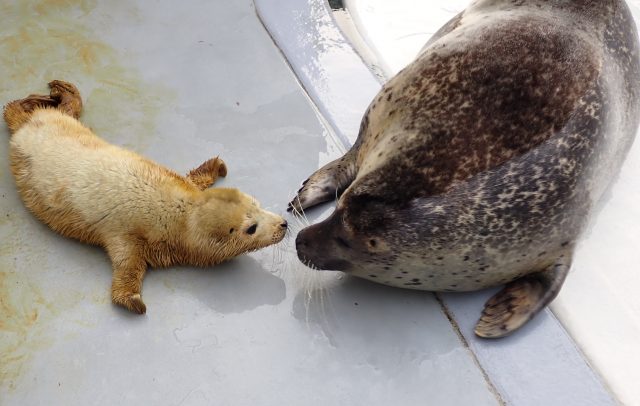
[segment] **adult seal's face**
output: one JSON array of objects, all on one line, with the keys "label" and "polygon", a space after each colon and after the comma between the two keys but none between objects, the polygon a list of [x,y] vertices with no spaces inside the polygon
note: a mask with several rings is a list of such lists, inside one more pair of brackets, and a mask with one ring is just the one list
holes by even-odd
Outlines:
[{"label": "adult seal's face", "polygon": [[305,264],[310,267],[317,269],[330,269],[344,271],[350,270],[353,266],[352,258],[348,258],[353,255],[353,242],[349,243],[353,236],[352,232],[348,232],[341,219],[337,215],[335,211],[328,219],[320,223],[308,227],[300,232],[296,238],[296,247],[298,258]]},{"label": "adult seal's face", "polygon": [[[357,217],[346,205],[340,204],[330,217],[301,231],[296,238],[296,247],[299,259],[308,266],[322,270],[336,270],[348,272],[360,270],[359,264],[366,263],[372,268],[377,264],[383,268],[390,265],[394,259],[393,250],[390,240],[386,238],[386,231],[393,226],[392,219],[382,213],[381,207],[374,208],[370,213],[364,213],[360,210]],[[369,219],[381,216],[378,224],[374,225]]]}]

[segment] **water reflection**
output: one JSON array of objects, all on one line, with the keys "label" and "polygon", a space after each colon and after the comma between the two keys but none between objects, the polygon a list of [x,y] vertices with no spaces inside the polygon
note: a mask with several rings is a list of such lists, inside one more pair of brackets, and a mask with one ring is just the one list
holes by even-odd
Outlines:
[{"label": "water reflection", "polygon": [[469,353],[462,347],[431,293],[397,289],[346,276],[340,280],[334,274],[322,277],[331,283],[310,290],[300,287],[293,301],[292,315],[311,336],[307,358],[313,360],[313,367],[318,374],[327,375],[326,382],[332,384],[345,379],[356,388],[367,387],[372,388],[366,393],[359,393],[366,401],[381,404],[416,404],[418,398],[429,398],[429,404],[490,404],[494,401],[475,385],[471,385],[468,391],[457,391],[461,382],[480,382],[481,377],[469,359]]},{"label": "water reflection", "polygon": [[275,306],[283,301],[286,295],[286,288],[283,280],[273,275],[252,257],[245,255],[212,268],[175,269],[167,270],[168,275],[163,275],[163,282],[167,289],[173,290],[171,294],[195,299],[219,313],[228,314],[245,312],[264,305]]}]

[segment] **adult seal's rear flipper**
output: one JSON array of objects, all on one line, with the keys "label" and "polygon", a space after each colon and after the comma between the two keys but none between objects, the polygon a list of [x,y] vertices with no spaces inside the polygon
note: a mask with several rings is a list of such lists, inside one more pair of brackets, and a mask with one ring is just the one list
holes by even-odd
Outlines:
[{"label": "adult seal's rear flipper", "polygon": [[571,256],[565,254],[553,265],[541,272],[525,276],[508,284],[486,303],[482,315],[475,328],[475,333],[479,336],[485,338],[499,338],[509,335],[524,325],[553,300],[559,292],[569,271],[571,263]]}]

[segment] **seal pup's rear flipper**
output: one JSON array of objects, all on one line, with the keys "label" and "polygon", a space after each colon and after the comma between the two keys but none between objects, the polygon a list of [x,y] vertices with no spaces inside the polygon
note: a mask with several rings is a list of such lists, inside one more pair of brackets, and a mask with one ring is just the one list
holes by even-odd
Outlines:
[{"label": "seal pup's rear flipper", "polygon": [[43,108],[56,108],[66,114],[78,119],[82,110],[82,103],[79,91],[73,84],[58,80],[54,80],[48,84],[50,89],[50,96],[33,94],[23,99],[13,101],[6,105],[4,109],[4,118],[12,134],[29,121],[34,111]]},{"label": "seal pup's rear flipper", "polygon": [[59,103],[57,107],[60,111],[73,117],[79,119],[83,106],[82,100],[79,91],[76,86],[68,82],[58,80],[54,80],[48,83],[50,90],[50,96]]},{"label": "seal pup's rear flipper", "polygon": [[544,271],[526,276],[509,283],[486,303],[482,315],[475,328],[476,335],[485,338],[499,338],[509,335],[524,325],[553,300],[558,294],[570,268],[571,256],[566,254],[558,259],[556,263]]},{"label": "seal pup's rear flipper", "polygon": [[357,150],[355,146],[342,157],[327,164],[312,174],[308,179],[303,182],[303,186],[299,189],[295,198],[288,204],[288,211],[294,210],[298,212],[308,208],[333,199],[338,197],[351,184],[355,178],[357,173],[357,167],[356,162]]},{"label": "seal pup's rear flipper", "polygon": [[13,101],[7,104],[4,108],[4,119],[12,135],[26,123],[29,121],[33,112],[39,108],[52,107],[56,107],[58,103],[57,101],[49,96],[32,94],[23,99]]}]

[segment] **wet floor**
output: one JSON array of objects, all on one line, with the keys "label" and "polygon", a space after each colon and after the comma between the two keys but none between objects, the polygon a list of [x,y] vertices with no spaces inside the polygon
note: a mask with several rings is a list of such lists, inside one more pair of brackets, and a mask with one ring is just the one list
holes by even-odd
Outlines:
[{"label": "wet floor", "polygon": [[[431,294],[398,290],[346,278],[337,273],[312,273],[299,264],[293,252],[292,238],[277,248],[269,248],[210,269],[175,268],[148,272],[143,291],[148,315],[136,317],[109,303],[110,264],[102,250],[59,237],[27,212],[18,198],[6,159],[0,161],[0,405],[74,404],[241,405],[297,404],[312,405],[339,404],[360,405],[413,404],[494,405],[499,403],[470,352],[461,341]],[[219,154],[226,161],[230,173],[219,185],[236,187],[255,196],[267,209],[284,214],[288,200],[306,175],[343,152],[345,148],[302,90],[288,64],[256,16],[252,1],[192,1],[188,5],[171,2],[24,1],[0,6],[5,23],[0,29],[0,98],[3,103],[30,93],[46,92],[46,83],[55,78],[77,84],[86,103],[82,121],[109,142],[125,146],[182,173]],[[3,128],[5,142],[0,143],[0,156],[7,157],[8,132]],[[295,231],[301,225],[289,217]]]}]

